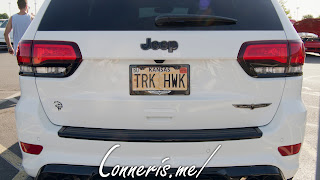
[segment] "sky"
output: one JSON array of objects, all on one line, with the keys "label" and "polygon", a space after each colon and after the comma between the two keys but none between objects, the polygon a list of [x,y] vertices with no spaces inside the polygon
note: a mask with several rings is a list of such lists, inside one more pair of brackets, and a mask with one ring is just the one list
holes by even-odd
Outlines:
[{"label": "sky", "polygon": [[[315,18],[320,16],[320,0],[285,0],[288,2],[284,5],[291,11],[290,14],[294,20],[301,20],[303,15],[312,14]],[[300,9],[297,9],[298,8]]]},{"label": "sky", "polygon": [[[315,17],[319,17],[320,15],[320,0],[285,0],[288,2],[284,5],[292,12],[290,14],[294,20],[301,20],[303,15],[310,14],[311,14]],[[17,0],[0,0],[0,13],[7,13],[8,15],[17,13],[19,10],[17,4]],[[28,1],[30,8],[30,12],[34,14],[35,14],[35,3],[36,1],[36,6],[37,12],[42,4],[43,4],[44,0],[28,0]],[[10,8],[9,7],[9,3],[11,3]]]},{"label": "sky", "polygon": [[[17,0],[0,0],[0,13],[7,13],[10,17],[10,10],[12,15],[19,12],[19,10],[17,4]],[[28,3],[30,7],[30,13],[36,14],[35,13],[35,1],[36,3],[36,7],[37,13],[42,3],[43,5],[44,0],[28,0]],[[10,9],[9,6],[9,2],[10,4]]]}]

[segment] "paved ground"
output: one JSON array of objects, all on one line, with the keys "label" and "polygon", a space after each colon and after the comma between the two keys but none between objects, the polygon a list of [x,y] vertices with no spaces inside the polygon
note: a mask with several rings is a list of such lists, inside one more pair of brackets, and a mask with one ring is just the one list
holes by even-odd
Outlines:
[{"label": "paved ground", "polygon": [[[295,179],[304,180],[308,179],[309,180],[316,179],[315,177],[317,158],[318,135],[319,125],[319,120],[320,122],[319,116],[320,112],[319,108],[320,100],[320,56],[308,55],[306,61],[304,68],[304,77],[302,93],[302,97],[306,107],[308,111],[307,119],[307,123],[305,136],[305,140],[303,144],[300,159],[300,167],[298,172],[295,177]],[[320,179],[319,175],[317,179]]]},{"label": "paved ground", "polygon": [[[21,179],[32,179],[27,177],[21,166],[21,154],[17,140],[14,113],[14,108],[18,100],[20,95],[18,75],[19,68],[18,67],[15,58],[4,51],[0,51],[0,180]],[[302,148],[300,162],[301,163],[299,171],[296,175],[295,180],[315,179],[316,171],[318,137],[319,122],[320,74],[320,56],[314,54],[312,55],[308,55],[304,69],[304,79],[302,97],[308,110],[306,133],[305,140]]]}]

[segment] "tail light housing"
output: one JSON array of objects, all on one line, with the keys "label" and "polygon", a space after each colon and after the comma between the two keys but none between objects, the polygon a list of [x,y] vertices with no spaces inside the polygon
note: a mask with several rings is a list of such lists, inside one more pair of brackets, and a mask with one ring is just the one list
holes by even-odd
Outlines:
[{"label": "tail light housing", "polygon": [[20,67],[20,75],[26,76],[47,77],[67,77],[74,73],[82,61],[82,56],[79,48],[77,44],[73,42],[59,41],[40,41],[36,40],[32,41],[26,40],[20,42],[18,47],[17,54],[17,60]]},{"label": "tail light housing", "polygon": [[305,59],[305,51],[303,42],[301,41],[289,40],[291,41],[283,40],[285,41],[278,40],[280,41],[255,41],[245,42],[241,47],[238,56],[238,61],[241,66],[247,74],[253,77],[259,78],[278,77],[300,76],[303,74],[302,69]]}]

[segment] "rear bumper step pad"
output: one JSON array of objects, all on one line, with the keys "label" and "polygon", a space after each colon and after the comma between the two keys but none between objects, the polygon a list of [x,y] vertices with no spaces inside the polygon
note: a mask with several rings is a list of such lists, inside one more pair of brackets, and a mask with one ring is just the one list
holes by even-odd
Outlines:
[{"label": "rear bumper step pad", "polygon": [[244,128],[222,129],[215,129],[193,130],[142,130],[120,129],[105,129],[93,128],[71,127],[62,127],[58,133],[59,137],[67,138],[82,139],[92,140],[111,141],[134,142],[195,142],[218,141],[238,140],[249,139],[254,139],[262,137],[262,131],[258,127]]}]

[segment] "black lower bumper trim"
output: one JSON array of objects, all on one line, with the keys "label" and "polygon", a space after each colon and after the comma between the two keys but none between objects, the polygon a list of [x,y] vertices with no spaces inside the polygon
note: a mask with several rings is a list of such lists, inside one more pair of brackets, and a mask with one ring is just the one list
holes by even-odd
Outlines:
[{"label": "black lower bumper trim", "polygon": [[94,140],[113,141],[136,142],[193,142],[216,141],[238,140],[247,139],[254,139],[262,137],[262,132],[258,127],[246,128],[222,129],[189,130],[149,130],[109,129],[90,128],[74,127],[62,127],[58,133],[59,136],[65,138],[83,139]]},{"label": "black lower bumper trim", "polygon": [[[284,177],[280,169],[274,166],[246,166],[242,167],[232,167],[212,168],[208,167],[203,169],[202,173],[197,179],[201,180],[203,179],[226,180],[240,180],[241,178],[245,178],[248,180],[283,180]],[[91,166],[60,165],[54,164],[44,166],[39,172],[36,178],[37,180],[54,179],[88,179],[97,180],[102,179],[99,173],[99,167]],[[135,177],[135,179],[168,179],[169,174],[173,175],[171,179],[195,179],[195,176],[189,178],[181,176],[175,176],[177,169],[173,169],[168,170],[166,178],[159,175],[155,178],[155,174],[151,172],[147,177]],[[105,167],[102,171],[106,174],[112,172],[112,167]],[[123,179],[123,177],[110,177],[103,179]],[[128,176],[124,179],[132,179],[131,176]]]}]

